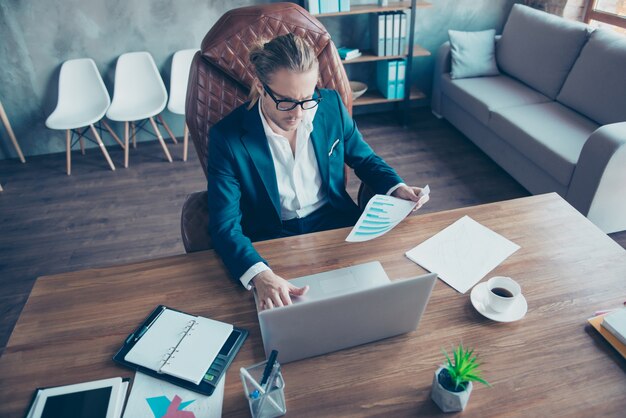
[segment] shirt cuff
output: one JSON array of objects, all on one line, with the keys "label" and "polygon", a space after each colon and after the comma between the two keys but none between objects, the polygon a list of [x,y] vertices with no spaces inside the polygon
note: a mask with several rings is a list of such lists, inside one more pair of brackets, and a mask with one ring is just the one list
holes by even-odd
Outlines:
[{"label": "shirt cuff", "polygon": [[386,195],[390,196],[395,190],[401,186],[406,186],[406,184],[402,182],[401,182],[391,188],[387,191]]},{"label": "shirt cuff", "polygon": [[251,280],[258,274],[264,271],[271,270],[264,262],[258,262],[251,266],[239,279],[243,286],[248,290],[252,290]]}]

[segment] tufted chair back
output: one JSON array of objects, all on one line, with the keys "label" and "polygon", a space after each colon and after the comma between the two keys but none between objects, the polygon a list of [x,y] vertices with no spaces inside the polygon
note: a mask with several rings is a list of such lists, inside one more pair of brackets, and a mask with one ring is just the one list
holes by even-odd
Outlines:
[{"label": "tufted chair back", "polygon": [[254,78],[253,69],[248,59],[250,47],[259,39],[270,39],[290,32],[305,37],[314,48],[319,61],[320,74],[319,87],[334,89],[339,93],[348,110],[352,112],[352,98],[349,83],[336,48],[324,26],[304,9],[293,3],[273,3],[234,9],[223,15],[203,39],[200,51],[195,55],[191,67],[186,100],[186,121],[202,167],[206,177],[207,169],[208,134],[210,128],[237,107],[245,102]]}]

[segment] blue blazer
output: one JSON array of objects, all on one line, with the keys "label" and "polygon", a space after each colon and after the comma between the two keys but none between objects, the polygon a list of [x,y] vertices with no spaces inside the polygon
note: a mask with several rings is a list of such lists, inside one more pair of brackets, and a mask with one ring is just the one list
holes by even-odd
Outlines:
[{"label": "blue blazer", "polygon": [[[280,202],[274,164],[259,113],[258,103],[248,111],[246,102],[211,128],[209,135],[208,166],[208,188],[209,230],[214,248],[220,256],[233,279],[238,280],[250,267],[258,262],[266,262],[252,246],[252,242],[279,237],[282,230]],[[374,153],[370,146],[365,142],[337,93],[332,90],[322,90],[322,99],[314,119],[311,137],[324,188],[330,205],[340,211],[355,211],[356,205],[344,189],[344,163],[354,169],[357,176],[377,193],[383,194],[402,180],[393,169]]]}]

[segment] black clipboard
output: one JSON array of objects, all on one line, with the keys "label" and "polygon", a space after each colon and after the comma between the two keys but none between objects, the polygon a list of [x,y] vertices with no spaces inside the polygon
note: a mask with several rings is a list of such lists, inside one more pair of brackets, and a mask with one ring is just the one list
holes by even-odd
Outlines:
[{"label": "black clipboard", "polygon": [[122,365],[156,378],[164,380],[189,390],[208,396],[213,393],[219,381],[225,373],[243,344],[248,335],[248,330],[235,327],[209,368],[205,373],[205,378],[197,385],[191,382],[166,374],[126,361],[124,358],[150,327],[166,309],[189,315],[185,312],[167,307],[164,305],[159,305],[142,323],[135,331],[128,336],[123,345],[113,358],[114,361]]}]

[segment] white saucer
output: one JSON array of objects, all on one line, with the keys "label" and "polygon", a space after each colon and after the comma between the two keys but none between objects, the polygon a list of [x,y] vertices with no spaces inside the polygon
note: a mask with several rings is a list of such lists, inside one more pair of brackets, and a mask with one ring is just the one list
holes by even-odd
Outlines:
[{"label": "white saucer", "polygon": [[472,290],[470,295],[471,303],[479,313],[488,318],[498,322],[511,322],[516,321],[524,317],[527,311],[527,302],[523,295],[520,295],[509,309],[504,312],[496,312],[487,305],[488,295],[487,283],[483,282],[475,286]]}]

